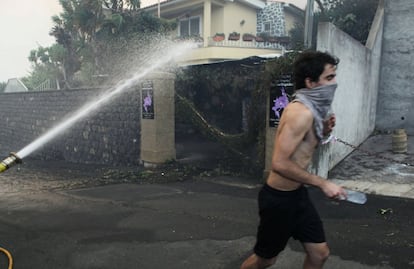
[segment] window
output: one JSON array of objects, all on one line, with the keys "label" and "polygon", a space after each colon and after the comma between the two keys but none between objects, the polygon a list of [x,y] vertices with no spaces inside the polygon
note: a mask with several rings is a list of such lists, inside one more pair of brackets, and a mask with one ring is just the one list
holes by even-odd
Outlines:
[{"label": "window", "polygon": [[200,28],[200,17],[192,17],[190,18],[181,20],[180,22],[179,29],[179,36],[181,37],[196,36],[200,36],[201,29]]},{"label": "window", "polygon": [[269,23],[265,23],[264,26],[264,31],[266,32],[270,32],[271,30],[271,24]]}]

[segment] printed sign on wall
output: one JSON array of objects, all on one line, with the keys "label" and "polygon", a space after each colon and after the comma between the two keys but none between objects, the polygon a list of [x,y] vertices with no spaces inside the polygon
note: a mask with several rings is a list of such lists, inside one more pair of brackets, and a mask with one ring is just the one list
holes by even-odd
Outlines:
[{"label": "printed sign on wall", "polygon": [[282,78],[279,83],[270,89],[270,100],[269,123],[269,127],[277,127],[280,119],[282,115],[283,109],[287,106],[290,101],[289,97],[293,95],[293,85],[290,81],[291,77],[287,75]]},{"label": "printed sign on wall", "polygon": [[145,119],[154,119],[154,107],[153,82],[151,81],[146,81],[142,83],[142,118]]}]

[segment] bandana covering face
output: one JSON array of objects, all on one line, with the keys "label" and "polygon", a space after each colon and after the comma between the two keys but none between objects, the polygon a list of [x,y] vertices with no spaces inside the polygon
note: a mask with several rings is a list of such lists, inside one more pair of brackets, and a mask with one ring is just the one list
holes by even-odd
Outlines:
[{"label": "bandana covering face", "polygon": [[294,102],[299,102],[303,104],[310,109],[314,117],[314,123],[315,133],[320,141],[323,137],[323,123],[324,119],[328,116],[328,111],[330,110],[331,106],[337,86],[336,82],[335,84],[324,85],[322,86],[310,89],[305,88],[296,91],[295,96]]}]

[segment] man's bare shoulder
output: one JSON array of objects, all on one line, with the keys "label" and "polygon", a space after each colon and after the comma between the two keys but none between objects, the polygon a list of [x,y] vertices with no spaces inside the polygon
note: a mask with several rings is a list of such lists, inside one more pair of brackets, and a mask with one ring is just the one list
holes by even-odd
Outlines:
[{"label": "man's bare shoulder", "polygon": [[283,119],[283,117],[289,120],[293,118],[294,119],[302,121],[302,120],[307,121],[313,121],[313,115],[310,109],[309,109],[303,104],[299,102],[291,102],[286,107],[283,112],[282,117]]},{"label": "man's bare shoulder", "polygon": [[284,110],[278,126],[277,137],[283,137],[283,140],[290,139],[290,137],[297,136],[301,137],[305,135],[312,127],[313,123],[313,117],[312,113],[306,106],[301,103],[294,102],[289,104]]}]

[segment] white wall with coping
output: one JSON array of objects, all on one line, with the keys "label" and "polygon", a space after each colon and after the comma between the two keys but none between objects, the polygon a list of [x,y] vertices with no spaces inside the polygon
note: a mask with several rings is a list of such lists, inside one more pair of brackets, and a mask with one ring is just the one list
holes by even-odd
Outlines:
[{"label": "white wall with coping", "polygon": [[[337,119],[337,124],[333,133],[337,137],[354,145],[358,145],[367,139],[370,134],[374,131],[376,119],[376,106],[378,98],[378,91],[381,61],[382,42],[384,19],[384,6],[381,0],[376,14],[366,46],[361,45],[360,43],[330,23],[321,23],[318,29],[317,46],[317,50],[326,51],[334,55],[340,59],[337,72],[337,78],[338,86],[333,104],[333,109]],[[328,177],[328,171],[336,165],[352,151],[352,148],[343,144],[337,142],[321,146],[316,153],[310,170],[315,173],[324,177]]]}]

